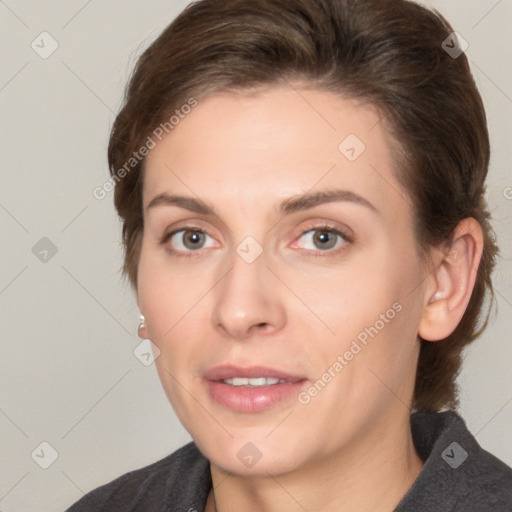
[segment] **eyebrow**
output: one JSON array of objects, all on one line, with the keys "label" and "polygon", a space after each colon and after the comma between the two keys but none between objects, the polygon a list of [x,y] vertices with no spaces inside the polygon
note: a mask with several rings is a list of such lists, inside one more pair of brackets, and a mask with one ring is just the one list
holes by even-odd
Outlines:
[{"label": "eyebrow", "polygon": [[[351,191],[339,189],[328,190],[315,192],[310,192],[300,195],[291,197],[281,202],[278,208],[279,215],[285,215],[310,209],[325,203],[338,202],[349,202],[364,206],[378,215],[380,213],[373,204],[361,196]],[[184,196],[172,195],[165,193],[161,193],[154,197],[146,207],[146,211],[159,206],[176,206],[201,215],[210,216],[216,216],[215,210],[199,198]]]},{"label": "eyebrow", "polygon": [[282,215],[288,214],[309,209],[322,204],[334,202],[350,202],[361,205],[366,207],[375,213],[379,213],[376,207],[366,199],[359,195],[351,191],[338,189],[315,192],[310,192],[299,196],[295,196],[285,200],[281,204],[278,212]]}]

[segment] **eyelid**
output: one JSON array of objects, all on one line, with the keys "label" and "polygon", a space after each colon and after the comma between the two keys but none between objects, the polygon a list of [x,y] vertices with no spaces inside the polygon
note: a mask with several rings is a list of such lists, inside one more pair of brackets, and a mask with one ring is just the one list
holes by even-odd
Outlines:
[{"label": "eyelid", "polygon": [[298,233],[294,236],[294,240],[298,238],[311,231],[322,231],[322,230],[335,232],[341,235],[349,242],[354,242],[354,233],[348,226],[344,225],[340,225],[339,223],[328,220],[322,219],[317,219],[309,221],[304,225],[303,225],[298,229]]},{"label": "eyelid", "polygon": [[205,225],[212,226],[208,223],[204,223],[201,219],[187,219],[185,220],[179,220],[165,227],[163,231],[163,235],[159,236],[159,242],[164,244],[166,239],[167,240],[174,234],[179,231],[187,230],[194,231],[198,231],[203,232],[213,238],[215,238],[212,234],[211,236],[212,229]]},{"label": "eyelid", "polygon": [[[203,228],[196,227],[192,226],[186,226],[184,227],[176,228],[169,231],[166,231],[160,240],[160,243],[164,244],[168,242],[174,235],[180,232],[185,232],[189,231],[194,232],[199,232],[209,237],[214,240],[216,238],[211,235]],[[197,252],[201,249],[196,250],[198,251],[186,251],[189,252]]]},{"label": "eyelid", "polygon": [[291,245],[292,249],[303,236],[313,231],[334,233],[342,239],[342,243],[337,247],[323,250],[321,249],[304,249],[297,247],[298,250],[306,252],[315,257],[326,257],[335,255],[347,249],[347,245],[353,244],[354,242],[352,231],[348,228],[344,229],[328,221],[317,221],[312,223],[307,227],[302,227],[298,236],[295,236]]},{"label": "eyelid", "polygon": [[212,235],[202,228],[198,228],[191,226],[182,226],[184,227],[179,227],[166,232],[161,238],[159,242],[173,257],[184,258],[194,258],[201,257],[204,253],[204,251],[210,251],[216,247],[203,247],[196,250],[186,250],[177,248],[170,243],[170,242],[174,235],[181,232],[194,231],[200,232],[209,237],[214,241],[218,248],[218,243]]}]

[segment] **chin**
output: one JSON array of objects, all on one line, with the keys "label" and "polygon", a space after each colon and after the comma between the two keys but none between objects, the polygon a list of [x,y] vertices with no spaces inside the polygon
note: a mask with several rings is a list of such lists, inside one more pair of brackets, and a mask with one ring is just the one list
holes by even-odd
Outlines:
[{"label": "chin", "polygon": [[304,440],[293,439],[288,436],[276,435],[274,439],[269,438],[268,434],[271,429],[265,428],[257,432],[253,430],[251,434],[242,432],[236,433],[232,431],[234,438],[226,436],[220,439],[209,436],[205,433],[197,437],[191,434],[199,449],[210,461],[212,465],[216,466],[226,472],[242,476],[263,477],[268,477],[268,474],[277,475],[289,472],[296,469],[300,464],[304,449]]},{"label": "chin", "polygon": [[297,468],[297,460],[290,460],[289,456],[284,457],[277,454],[271,456],[267,453],[262,452],[259,459],[256,457],[251,463],[246,453],[241,461],[238,456],[238,452],[227,453],[217,453],[217,450],[210,459],[211,464],[219,468],[224,472],[245,477],[268,477],[269,475],[276,476],[289,472]]}]

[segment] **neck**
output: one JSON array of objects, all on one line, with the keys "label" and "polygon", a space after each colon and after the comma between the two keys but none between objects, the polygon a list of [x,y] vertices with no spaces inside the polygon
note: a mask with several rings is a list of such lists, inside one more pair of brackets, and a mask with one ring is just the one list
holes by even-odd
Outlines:
[{"label": "neck", "polygon": [[233,475],[212,464],[211,469],[214,492],[210,493],[205,512],[227,512],[235,510],[243,510],[249,512],[290,512],[300,510],[315,510],[345,512],[393,511],[421,471],[423,463],[414,448],[408,420],[405,427],[399,431],[393,426],[375,428],[363,439],[354,442],[326,458],[314,462],[306,467],[285,473],[268,473],[264,476],[246,477]]}]

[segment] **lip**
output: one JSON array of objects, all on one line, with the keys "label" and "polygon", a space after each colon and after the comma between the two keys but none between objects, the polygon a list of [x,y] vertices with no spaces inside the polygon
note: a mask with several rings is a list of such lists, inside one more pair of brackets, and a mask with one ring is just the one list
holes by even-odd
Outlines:
[{"label": "lip", "polygon": [[[262,366],[240,367],[228,365],[214,367],[207,371],[203,377],[210,398],[221,405],[235,411],[249,413],[261,412],[269,409],[296,396],[308,381],[305,377],[292,374],[283,370]],[[221,380],[236,377],[254,378],[259,377],[274,378],[287,381],[272,385],[257,387],[241,386],[237,387],[226,384]]]},{"label": "lip", "polygon": [[263,366],[239,367],[231,365],[222,365],[210,369],[204,374],[204,378],[209,381],[218,381],[230,378],[238,377],[251,378],[263,377],[270,378],[276,378],[281,380],[285,380],[289,382],[297,382],[305,379],[305,376],[291,375],[293,374],[281,370]]}]

